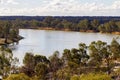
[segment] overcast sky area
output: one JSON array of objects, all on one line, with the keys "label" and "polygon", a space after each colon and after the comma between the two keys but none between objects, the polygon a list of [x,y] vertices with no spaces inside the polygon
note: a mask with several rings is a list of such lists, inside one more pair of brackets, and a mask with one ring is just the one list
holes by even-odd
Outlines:
[{"label": "overcast sky area", "polygon": [[12,15],[17,16],[120,16],[120,0],[0,0],[0,16],[14,16]]}]

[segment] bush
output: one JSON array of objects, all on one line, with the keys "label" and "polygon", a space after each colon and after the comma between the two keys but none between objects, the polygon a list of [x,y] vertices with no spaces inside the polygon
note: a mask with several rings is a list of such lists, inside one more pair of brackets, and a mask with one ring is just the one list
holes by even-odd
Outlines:
[{"label": "bush", "polygon": [[80,77],[76,75],[72,76],[70,80],[80,80]]},{"label": "bush", "polygon": [[12,74],[6,79],[3,80],[31,80],[28,76],[23,73],[19,73],[21,74]]},{"label": "bush", "polygon": [[90,73],[86,75],[84,74],[80,76],[80,80],[112,80],[110,76],[106,74],[100,73],[94,74],[96,73]]},{"label": "bush", "polygon": [[92,73],[88,73],[90,74],[82,74],[81,76],[77,76],[77,75],[72,76],[70,80],[112,80],[110,76],[106,74],[102,73],[96,73],[98,74]]}]

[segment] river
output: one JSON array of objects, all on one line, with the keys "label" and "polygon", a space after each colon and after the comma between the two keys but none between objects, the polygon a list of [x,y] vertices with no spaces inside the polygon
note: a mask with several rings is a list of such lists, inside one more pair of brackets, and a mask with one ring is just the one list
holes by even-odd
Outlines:
[{"label": "river", "polygon": [[13,49],[14,56],[19,58],[20,59],[20,63],[22,63],[22,61],[26,52],[31,52],[35,54],[37,54],[44,55],[48,57],[54,53],[54,51],[59,51],[61,54],[62,52],[65,48],[69,49],[74,48],[78,48],[78,44],[82,42],[82,43],[86,43],[88,46],[92,41],[96,41],[101,40],[107,42],[109,45],[110,43],[111,42],[113,38],[117,37],[118,35],[109,34],[93,33],[78,32],[66,31],[56,31],[46,30],[42,30],[26,29],[20,29],[19,34],[25,38],[20,41],[19,40],[19,44],[14,46],[14,51]]}]

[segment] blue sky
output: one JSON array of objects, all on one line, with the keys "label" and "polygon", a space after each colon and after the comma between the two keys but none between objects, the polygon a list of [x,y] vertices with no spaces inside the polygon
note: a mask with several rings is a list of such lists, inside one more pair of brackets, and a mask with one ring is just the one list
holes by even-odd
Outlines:
[{"label": "blue sky", "polygon": [[40,16],[120,16],[120,0],[0,0],[0,16],[9,15],[9,16],[12,15],[20,15],[37,16],[35,15]]}]

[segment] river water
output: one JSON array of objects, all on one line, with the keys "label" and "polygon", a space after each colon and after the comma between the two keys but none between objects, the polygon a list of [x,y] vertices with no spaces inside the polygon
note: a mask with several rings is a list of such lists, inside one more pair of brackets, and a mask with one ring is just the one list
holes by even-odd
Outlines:
[{"label": "river water", "polygon": [[20,59],[20,63],[22,63],[22,61],[26,52],[31,52],[35,54],[37,54],[44,55],[48,57],[54,53],[54,51],[59,51],[61,54],[65,48],[69,49],[74,48],[78,48],[78,44],[82,42],[82,43],[86,43],[88,46],[92,41],[96,41],[101,40],[107,42],[109,45],[110,43],[111,42],[113,38],[117,37],[118,35],[109,34],[93,33],[78,32],[66,31],[56,31],[46,30],[42,30],[26,29],[20,29],[20,35],[24,37],[25,38],[20,41],[19,40],[19,44],[14,46],[14,51],[13,49],[14,56],[19,58]]}]

